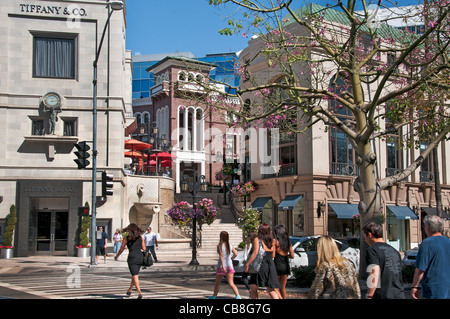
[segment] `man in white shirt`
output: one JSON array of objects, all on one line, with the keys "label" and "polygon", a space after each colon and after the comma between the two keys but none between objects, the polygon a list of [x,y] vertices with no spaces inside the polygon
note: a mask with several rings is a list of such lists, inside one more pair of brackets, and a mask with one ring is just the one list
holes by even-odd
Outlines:
[{"label": "man in white shirt", "polygon": [[155,263],[156,261],[157,263],[157,259],[155,251],[155,244],[157,248],[158,247],[157,240],[157,236],[153,231],[152,233],[152,228],[149,226],[146,233],[144,235],[145,244],[146,248],[146,252],[149,251],[150,251],[153,257]]}]

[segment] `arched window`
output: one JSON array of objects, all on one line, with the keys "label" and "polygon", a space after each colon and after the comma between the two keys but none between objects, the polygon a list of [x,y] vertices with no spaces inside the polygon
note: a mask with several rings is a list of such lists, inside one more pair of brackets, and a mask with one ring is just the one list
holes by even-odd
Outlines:
[{"label": "arched window", "polygon": [[180,81],[184,81],[182,82],[186,81],[186,74],[182,71],[181,70],[178,74],[178,80]]}]

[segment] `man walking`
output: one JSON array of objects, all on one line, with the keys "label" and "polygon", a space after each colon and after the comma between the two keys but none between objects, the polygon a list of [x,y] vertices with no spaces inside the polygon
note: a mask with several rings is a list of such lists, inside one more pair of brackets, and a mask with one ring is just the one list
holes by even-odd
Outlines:
[{"label": "man walking", "polygon": [[98,229],[96,239],[97,237],[96,248],[96,263],[98,264],[99,255],[103,255],[104,257],[104,261],[105,265],[107,263],[106,258],[106,250],[108,237],[106,233],[103,231],[103,227],[99,225]]},{"label": "man walking", "polygon": [[424,227],[428,238],[424,240],[420,246],[415,266],[416,267],[411,290],[412,298],[419,299],[419,284],[421,285],[423,298],[434,299],[450,299],[450,276],[449,272],[450,258],[450,239],[442,235],[444,231],[444,222],[438,215],[431,216],[427,215],[424,219]]},{"label": "man walking", "polygon": [[157,240],[157,236],[153,231],[152,233],[152,228],[149,226],[146,233],[144,235],[145,244],[146,248],[146,252],[149,251],[150,251],[152,255],[155,262],[157,262],[157,258],[155,250],[155,244],[157,248],[158,247]]},{"label": "man walking", "polygon": [[363,228],[363,234],[366,241],[370,247],[367,249],[366,256],[367,271],[370,272],[367,283],[368,287],[367,296],[368,299],[405,299],[402,275],[402,268],[401,257],[398,251],[384,242],[382,226],[374,222],[368,222]]}]

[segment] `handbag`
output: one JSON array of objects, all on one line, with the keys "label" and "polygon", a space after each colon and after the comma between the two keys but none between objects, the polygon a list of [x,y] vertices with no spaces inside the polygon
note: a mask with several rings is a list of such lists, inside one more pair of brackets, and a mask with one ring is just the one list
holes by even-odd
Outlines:
[{"label": "handbag", "polygon": [[148,251],[143,253],[143,266],[149,267],[153,265],[153,259],[151,254],[150,251]]},{"label": "handbag", "polygon": [[255,258],[248,268],[248,273],[252,274],[254,273],[258,273],[263,259],[265,254],[265,253],[264,249],[260,240],[259,241],[259,250]]}]

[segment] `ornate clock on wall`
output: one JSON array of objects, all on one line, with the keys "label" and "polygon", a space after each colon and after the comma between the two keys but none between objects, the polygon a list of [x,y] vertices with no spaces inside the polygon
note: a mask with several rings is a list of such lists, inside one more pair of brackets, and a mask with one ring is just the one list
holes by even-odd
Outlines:
[{"label": "ornate clock on wall", "polygon": [[42,100],[44,104],[47,108],[55,109],[59,109],[61,106],[61,98],[58,93],[53,92],[49,92],[43,96],[43,100]]}]

